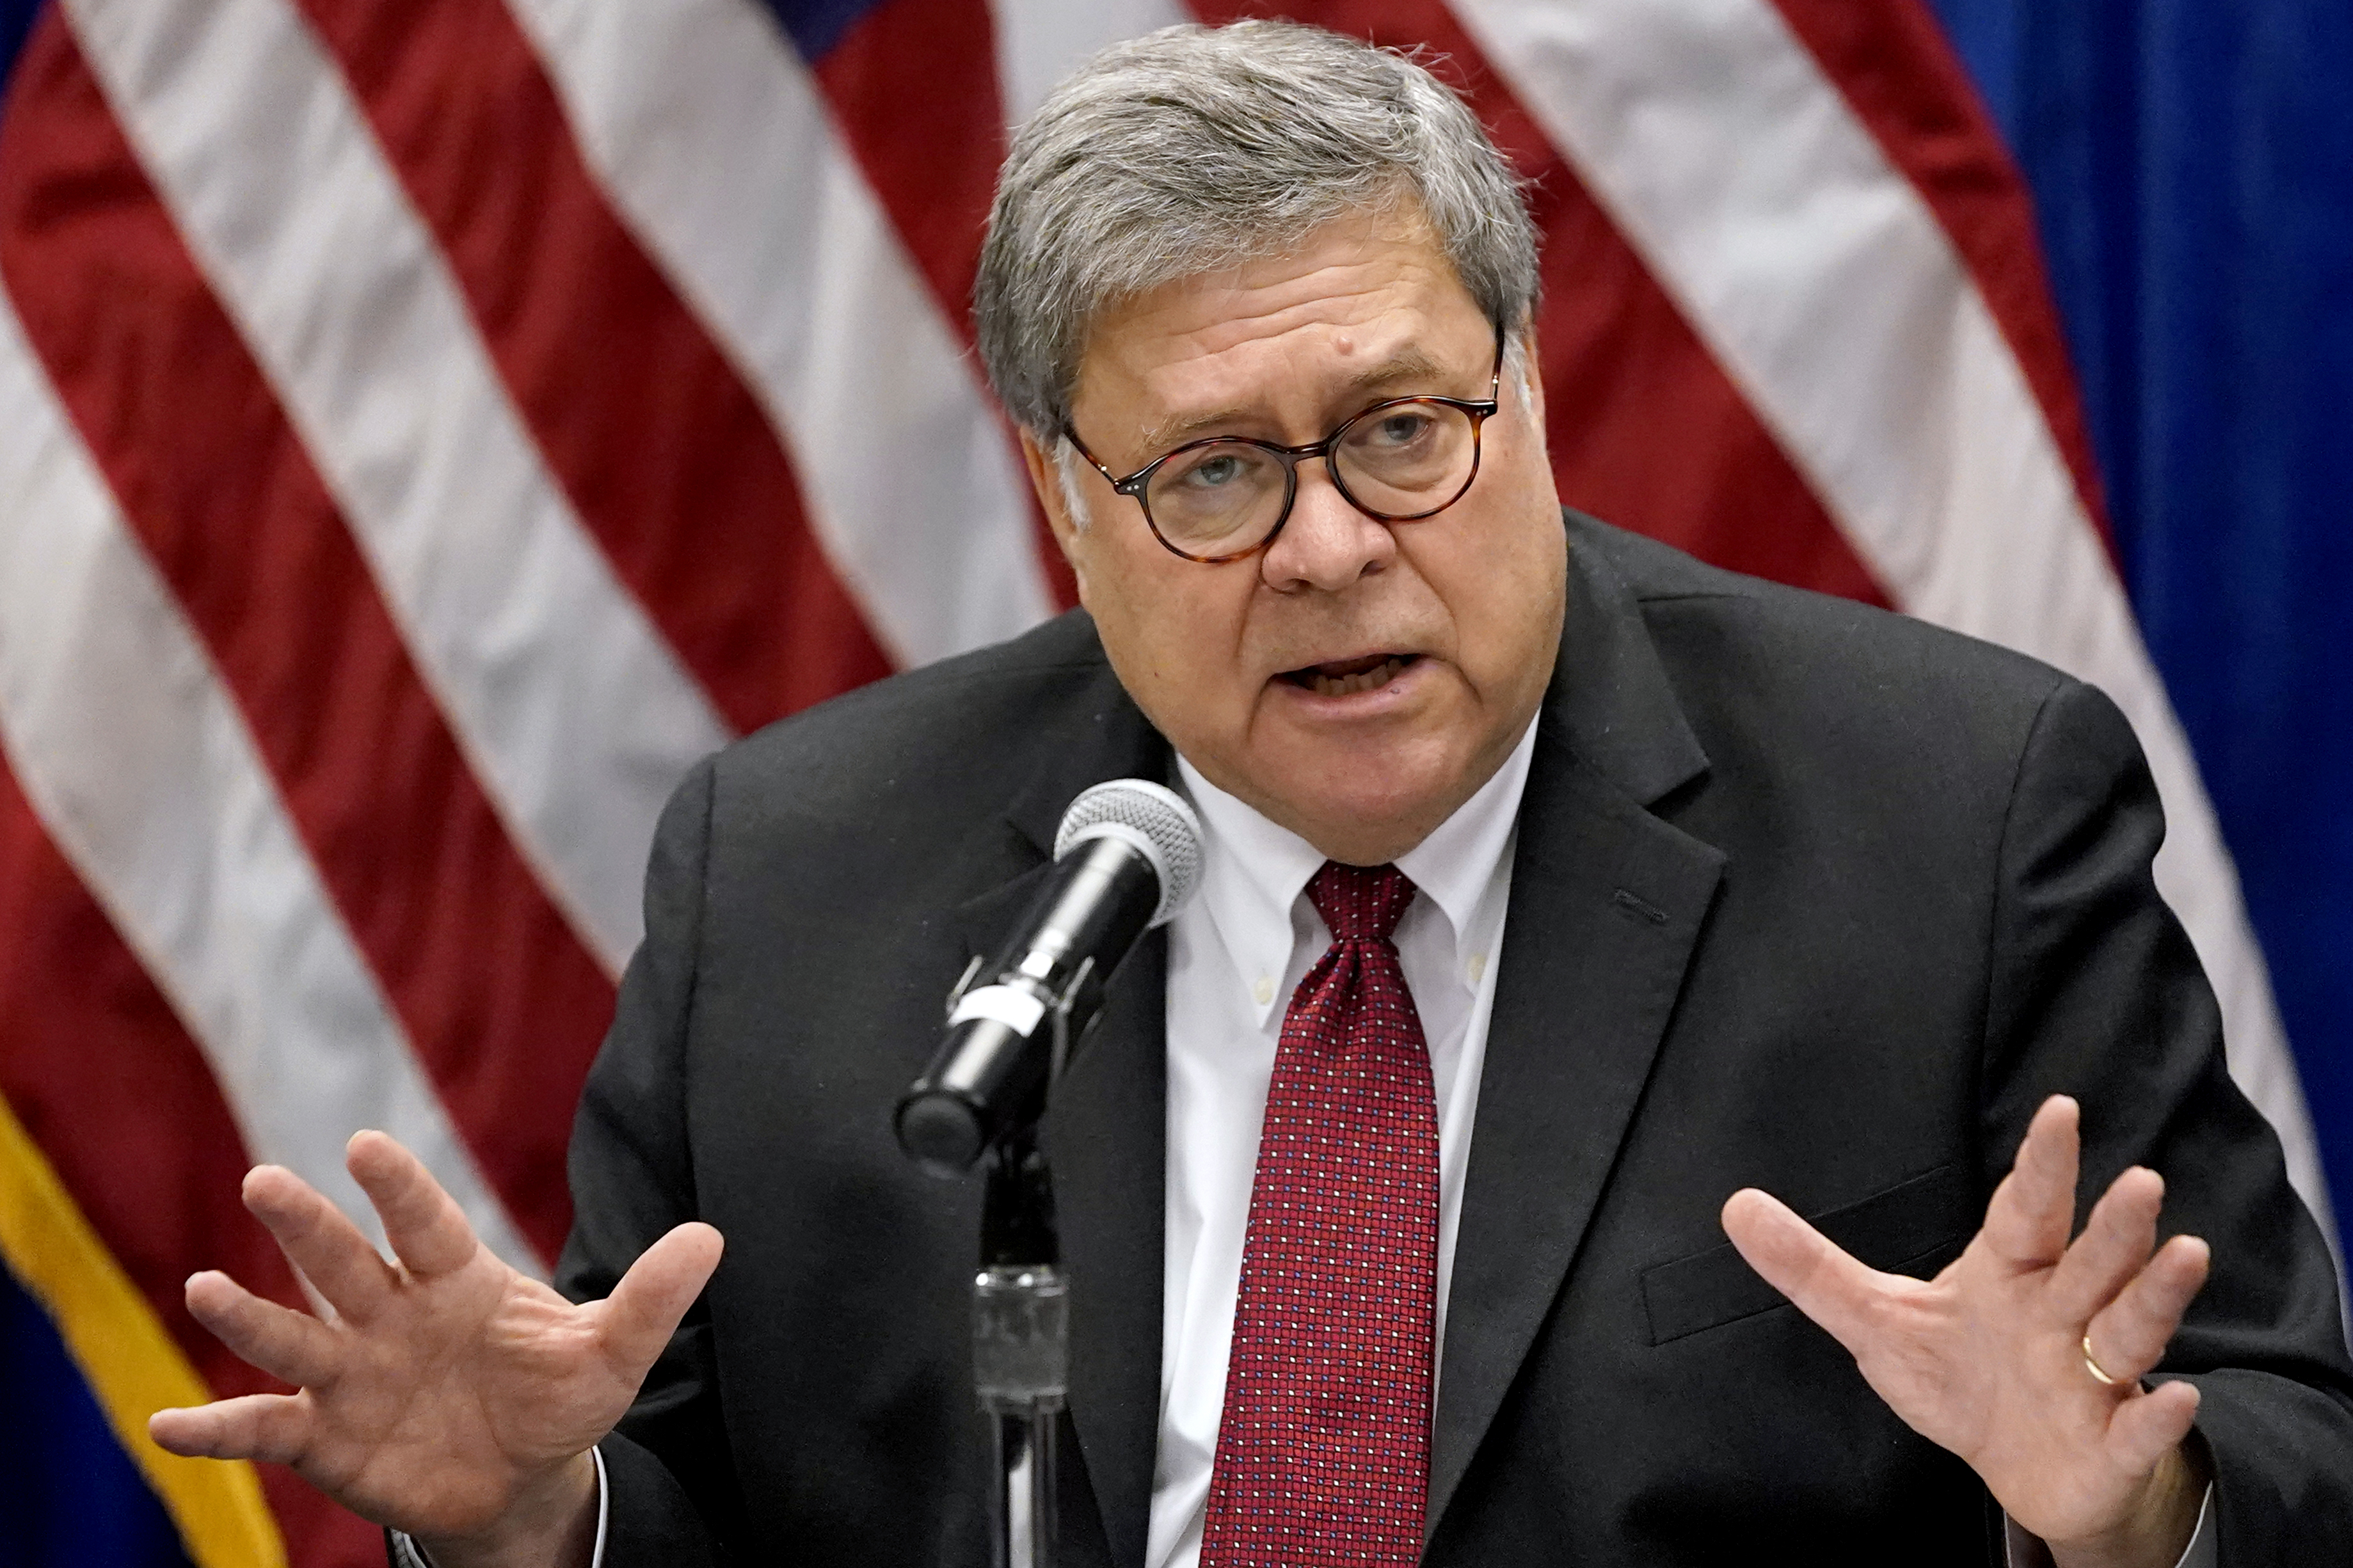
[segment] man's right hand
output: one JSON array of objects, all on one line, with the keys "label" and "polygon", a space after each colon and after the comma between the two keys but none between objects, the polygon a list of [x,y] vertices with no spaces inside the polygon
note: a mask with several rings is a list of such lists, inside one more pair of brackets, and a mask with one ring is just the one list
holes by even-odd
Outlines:
[{"label": "man's right hand", "polygon": [[155,1414],[149,1429],[158,1445],[179,1455],[282,1462],[354,1513],[418,1537],[442,1567],[559,1563],[595,1506],[591,1448],[613,1428],[720,1258],[720,1234],[702,1223],[681,1225],[647,1249],[605,1300],[577,1306],[503,1262],[480,1243],[454,1203],[410,1152],[383,1132],[362,1131],[347,1146],[347,1166],[377,1211],[400,1267],[395,1268],[324,1196],[282,1167],[258,1166],[244,1182],[243,1201],[331,1310],[323,1320],[259,1299],[217,1271],[196,1274],[185,1286],[190,1312],[243,1360],[301,1390],[290,1395],[252,1395]]}]

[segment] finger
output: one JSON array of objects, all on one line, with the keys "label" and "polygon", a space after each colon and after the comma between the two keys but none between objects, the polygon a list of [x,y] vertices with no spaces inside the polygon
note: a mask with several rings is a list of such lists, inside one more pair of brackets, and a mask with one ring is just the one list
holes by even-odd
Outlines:
[{"label": "finger", "polygon": [[1722,1209],[1722,1226],[1738,1251],[1757,1274],[1851,1351],[1859,1354],[1872,1313],[1883,1292],[1881,1277],[1839,1247],[1778,1199],[1751,1187],[1734,1194]]},{"label": "finger", "polygon": [[2023,1268],[2055,1263],[2064,1253],[2071,1231],[2079,1158],[2077,1103],[2067,1096],[2052,1096],[2043,1102],[2032,1119],[2009,1173],[1998,1186],[1989,1204],[1981,1235],[1997,1256]]},{"label": "finger", "polygon": [[347,1165],[381,1217],[391,1248],[414,1276],[425,1279],[456,1270],[472,1258],[479,1241],[460,1209],[413,1153],[383,1131],[364,1131],[353,1135],[347,1147]]},{"label": "finger", "polygon": [[602,1307],[601,1324],[607,1358],[632,1385],[640,1381],[663,1350],[678,1324],[714,1272],[724,1247],[719,1231],[705,1223],[689,1222],[671,1230],[643,1253],[623,1277]]},{"label": "finger", "polygon": [[242,1192],[246,1206],[269,1228],[290,1261],[339,1315],[356,1322],[365,1321],[389,1297],[396,1278],[371,1242],[325,1197],[283,1167],[263,1165],[248,1173]]},{"label": "finger", "polygon": [[312,1406],[301,1395],[247,1395],[198,1406],[161,1410],[149,1418],[149,1435],[161,1447],[183,1457],[296,1463],[308,1452],[312,1432]]},{"label": "finger", "polygon": [[216,1270],[191,1276],[184,1292],[191,1314],[240,1359],[282,1381],[302,1386],[322,1386],[330,1381],[341,1360],[332,1331],[314,1318],[259,1298]]},{"label": "finger", "polygon": [[2142,1476],[2151,1472],[2168,1452],[2179,1445],[2190,1431],[2200,1403],[2200,1391],[2189,1383],[2168,1382],[2141,1395],[2125,1400],[2110,1416],[2106,1443],[2109,1461],[2128,1475]]},{"label": "finger", "polygon": [[2189,1305],[2204,1283],[2211,1261],[2211,1251],[2202,1238],[2183,1236],[2171,1238],[2110,1303],[2091,1319],[2085,1336],[2094,1358],[2104,1371],[2121,1381],[2135,1381],[2160,1361]]},{"label": "finger", "polygon": [[2143,1167],[2134,1167],[2118,1175],[2094,1206],[2081,1235],[2070,1245],[2051,1279],[2053,1303],[2068,1322],[2086,1321],[2111,1300],[2145,1267],[2156,1247],[2156,1227],[2165,1190],[2161,1176]]}]

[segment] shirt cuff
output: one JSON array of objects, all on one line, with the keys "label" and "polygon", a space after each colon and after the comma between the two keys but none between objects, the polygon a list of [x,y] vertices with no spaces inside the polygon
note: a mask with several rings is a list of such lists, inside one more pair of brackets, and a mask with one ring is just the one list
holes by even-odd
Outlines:
[{"label": "shirt cuff", "polygon": [[[2213,1490],[2211,1480],[2204,1493],[2191,1540],[2175,1568],[2219,1568],[2219,1550],[2215,1532],[2211,1527]],[[2050,1568],[2052,1560],[2045,1543],[2024,1530],[2004,1513],[2006,1560],[2009,1568]]]},{"label": "shirt cuff", "polygon": [[[607,1535],[609,1500],[605,1463],[599,1448],[592,1448],[597,1488],[597,1524],[590,1568],[602,1568]],[[390,1532],[396,1568],[434,1568],[430,1560],[412,1538],[404,1532],[394,1531]]]}]

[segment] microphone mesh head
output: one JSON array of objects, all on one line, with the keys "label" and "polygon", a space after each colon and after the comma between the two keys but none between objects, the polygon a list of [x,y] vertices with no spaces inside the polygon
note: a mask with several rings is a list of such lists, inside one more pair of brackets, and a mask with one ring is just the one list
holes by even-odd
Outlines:
[{"label": "microphone mesh head", "polygon": [[1201,827],[1193,809],[1179,795],[1160,784],[1132,778],[1103,782],[1082,792],[1067,809],[1056,835],[1055,858],[1059,859],[1094,828],[1112,823],[1132,829],[1148,842],[1160,885],[1160,900],[1152,922],[1158,926],[1172,918],[1196,890],[1202,865]]}]

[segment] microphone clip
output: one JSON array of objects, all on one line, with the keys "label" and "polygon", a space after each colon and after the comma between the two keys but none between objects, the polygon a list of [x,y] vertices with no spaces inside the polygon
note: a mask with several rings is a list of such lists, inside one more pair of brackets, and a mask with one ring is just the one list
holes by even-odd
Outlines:
[{"label": "microphone clip", "polygon": [[[1096,973],[1095,957],[1084,955],[1059,989],[1050,992],[1034,976],[1024,973],[1012,975],[996,984],[1000,987],[1018,990],[1041,1008],[1040,1017],[1050,1021],[1053,1031],[1047,1091],[1058,1080],[1067,1064],[1075,1038],[1084,1034],[1084,1028],[1073,1029],[1073,1018],[1081,1015],[1082,997],[1093,1004],[1082,1009],[1089,1028],[1100,1010],[1099,999],[1089,996],[1086,988]],[[975,953],[944,1000],[944,1021],[949,1027],[970,1015],[961,1008],[985,963],[983,955]],[[1016,1127],[1032,1125],[1043,1110],[1042,1097],[1034,1109],[1017,1121]]]}]

